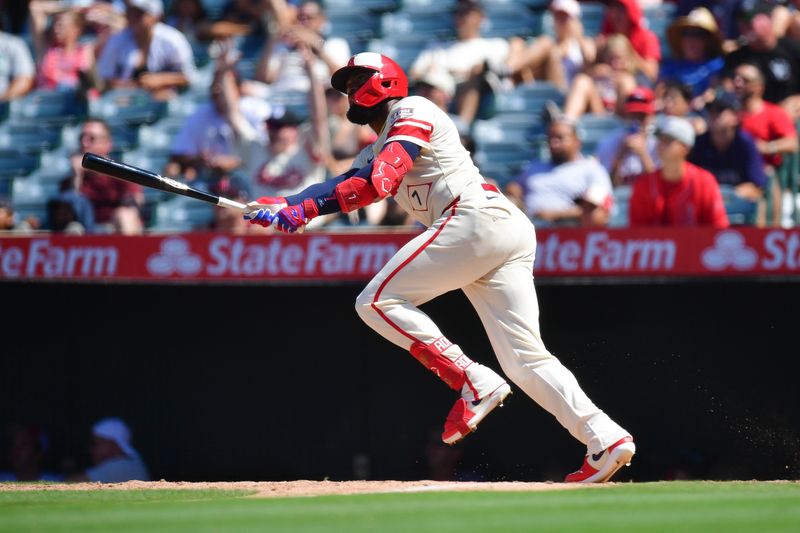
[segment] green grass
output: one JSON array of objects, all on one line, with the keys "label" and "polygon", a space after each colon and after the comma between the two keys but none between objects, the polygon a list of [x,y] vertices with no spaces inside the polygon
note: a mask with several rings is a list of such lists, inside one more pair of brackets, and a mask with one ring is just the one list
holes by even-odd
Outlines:
[{"label": "green grass", "polygon": [[565,491],[519,492],[408,493],[273,499],[250,498],[242,491],[183,491],[177,490],[0,492],[0,532],[43,532],[142,531],[150,533],[181,531],[203,532],[254,531],[276,531],[296,533],[327,532],[371,532],[436,533],[561,531],[598,533],[611,532],[753,532],[800,531],[800,484],[740,482],[724,483],[685,482],[627,484]]}]

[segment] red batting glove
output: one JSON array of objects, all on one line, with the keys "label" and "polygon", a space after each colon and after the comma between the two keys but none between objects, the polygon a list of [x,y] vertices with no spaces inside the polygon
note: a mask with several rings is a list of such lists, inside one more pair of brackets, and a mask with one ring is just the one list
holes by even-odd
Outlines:
[{"label": "red batting glove", "polygon": [[300,204],[286,207],[280,210],[276,215],[274,219],[275,228],[279,231],[286,233],[295,233],[320,214],[315,201],[312,199],[306,199]]}]

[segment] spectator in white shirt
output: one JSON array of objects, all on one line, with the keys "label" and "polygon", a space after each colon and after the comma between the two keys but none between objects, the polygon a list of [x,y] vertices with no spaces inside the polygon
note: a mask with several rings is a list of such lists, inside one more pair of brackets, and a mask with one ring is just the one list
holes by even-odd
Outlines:
[{"label": "spectator in white shirt", "polygon": [[84,473],[68,477],[68,481],[87,481],[113,483],[135,480],[148,481],[150,477],[148,470],[137,451],[133,447],[131,443],[131,431],[125,422],[117,417],[103,419],[94,424],[92,431],[93,438],[90,450],[94,466],[88,469]]},{"label": "spectator in white shirt", "polygon": [[110,37],[102,52],[97,63],[97,74],[107,88],[138,87],[150,91],[153,96],[159,99],[166,99],[173,95],[176,89],[186,86],[190,81],[194,73],[194,63],[192,49],[185,36],[178,30],[159,21],[163,14],[163,5],[161,0],[126,0],[126,16],[129,27]]},{"label": "spectator in white shirt", "polygon": [[33,88],[35,74],[35,65],[29,49],[21,38],[11,34],[0,31],[0,102],[8,101],[22,97]]},{"label": "spectator in white shirt", "polygon": [[580,152],[581,145],[574,122],[561,116],[549,125],[547,141],[552,160],[532,162],[521,174],[517,181],[506,187],[506,192],[511,196],[523,200],[528,215],[539,225],[551,226],[560,225],[605,226],[608,221],[609,211],[612,204],[612,186],[608,173],[594,158],[584,158]]}]

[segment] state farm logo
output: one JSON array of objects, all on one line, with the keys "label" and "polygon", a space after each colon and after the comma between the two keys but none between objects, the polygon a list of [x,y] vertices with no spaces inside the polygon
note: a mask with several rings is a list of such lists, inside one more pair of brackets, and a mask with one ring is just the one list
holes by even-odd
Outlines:
[{"label": "state farm logo", "polygon": [[202,261],[201,257],[191,252],[189,244],[187,241],[181,238],[169,238],[162,241],[160,248],[160,252],[149,257],[146,263],[148,272],[156,276],[168,276],[177,273],[184,276],[191,276],[196,274],[202,269]]},{"label": "state farm logo", "polygon": [[754,249],[746,245],[744,237],[739,232],[730,230],[724,231],[716,235],[714,245],[703,252],[701,258],[702,264],[708,269],[714,271],[720,271],[725,269],[731,267],[737,270],[749,270],[753,268],[758,261],[758,255]]}]

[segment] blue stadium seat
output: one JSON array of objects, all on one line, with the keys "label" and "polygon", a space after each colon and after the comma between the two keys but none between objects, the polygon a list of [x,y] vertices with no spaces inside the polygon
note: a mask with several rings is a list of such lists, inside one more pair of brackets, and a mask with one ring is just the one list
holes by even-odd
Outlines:
[{"label": "blue stadium seat", "polygon": [[404,35],[407,39],[411,37],[425,41],[436,40],[450,40],[454,38],[453,18],[450,13],[432,13],[428,16],[418,16],[413,13],[400,11],[395,13],[384,13],[381,18],[381,33],[384,38],[392,36]]},{"label": "blue stadium seat", "polygon": [[218,20],[222,15],[226,7],[230,0],[201,0],[201,3],[206,13],[209,20]]},{"label": "blue stadium seat", "polygon": [[270,102],[274,109],[281,107],[305,119],[309,117],[310,113],[308,106],[308,94],[304,92],[294,91],[285,91],[283,92],[275,92],[270,95]]},{"label": "blue stadium seat", "polygon": [[180,118],[164,118],[151,125],[144,125],[139,128],[138,133],[138,146],[149,153],[161,152],[166,149],[168,153],[171,148],[173,140],[181,129],[184,123],[184,119]]},{"label": "blue stadium seat", "polygon": [[181,197],[172,197],[156,205],[153,224],[149,229],[154,232],[170,232],[189,231],[195,229],[201,229],[208,226],[213,218],[213,205]]},{"label": "blue stadium seat", "polygon": [[35,90],[22,98],[14,101],[10,104],[9,117],[17,123],[32,122],[55,125],[74,124],[86,116],[86,104],[72,92]]},{"label": "blue stadium seat", "polygon": [[362,51],[366,48],[366,43],[378,33],[380,28],[380,18],[375,14],[367,12],[353,13],[352,8],[345,11],[329,10],[327,16],[330,30],[328,35],[339,37],[347,40],[353,55]]},{"label": "blue stadium seat", "polygon": [[452,14],[459,0],[402,0],[401,5],[401,10],[405,12],[411,12],[419,14],[442,13]]},{"label": "blue stadium seat", "polygon": [[356,6],[361,11],[377,12],[378,13],[389,11],[393,11],[397,9],[399,4],[399,0],[358,0],[355,2],[352,0],[324,0],[325,9],[343,11],[348,9],[353,10]]},{"label": "blue stadium seat", "polygon": [[29,174],[39,166],[40,159],[38,154],[26,153],[15,150],[7,149],[0,149],[0,195],[9,196],[14,178],[24,176]]},{"label": "blue stadium seat", "polygon": [[513,6],[517,8],[526,8],[530,10],[541,11],[545,10],[550,4],[552,0],[482,0],[481,3],[487,11],[496,6]]},{"label": "blue stadium seat", "polygon": [[399,35],[370,40],[367,46],[367,51],[383,54],[392,58],[407,72],[421,52],[428,46],[429,40],[424,39],[416,35],[409,37],[399,36]]},{"label": "blue stadium seat", "polygon": [[14,179],[11,190],[11,199],[14,204],[29,204],[46,203],[49,198],[57,194],[59,190],[59,183],[57,182],[40,180],[32,175],[27,177]]},{"label": "blue stadium seat", "polygon": [[514,114],[527,115],[533,120],[539,120],[547,102],[551,101],[560,107],[565,99],[564,93],[556,86],[548,82],[541,81],[518,86],[511,91],[505,92],[500,92],[495,95],[495,113],[499,115],[504,114]]},{"label": "blue stadium seat", "polygon": [[199,105],[210,100],[210,95],[208,87],[193,89],[177,96],[169,100],[167,104],[167,117],[183,118],[187,117],[193,113]]},{"label": "blue stadium seat", "polygon": [[482,169],[491,168],[495,174],[492,177],[502,184],[517,175],[523,166],[537,155],[536,150],[528,143],[520,143],[501,142],[497,143],[485,143],[476,149],[474,156],[477,165]]},{"label": "blue stadium seat", "polygon": [[540,35],[542,31],[542,14],[536,14],[512,4],[498,5],[486,8],[486,15],[481,30],[481,36],[489,38],[498,37],[502,38],[521,37],[532,37]]},{"label": "blue stadium seat", "polygon": [[622,119],[614,115],[601,115],[585,114],[580,119],[578,123],[578,133],[582,143],[582,153],[589,155],[594,153],[598,144],[601,140],[609,135],[609,133],[625,124]]},{"label": "blue stadium seat", "polygon": [[4,101],[5,102],[0,102],[0,122],[4,121],[8,118],[9,114],[9,103]]},{"label": "blue stadium seat", "polygon": [[91,102],[89,110],[91,115],[111,121],[135,125],[154,122],[166,114],[167,103],[154,100],[148,92],[138,89],[115,89],[106,93],[98,100]]},{"label": "blue stadium seat", "polygon": [[632,192],[632,186],[625,185],[616,187],[613,191],[614,202],[610,213],[608,227],[625,227],[629,226],[629,203]]},{"label": "blue stadium seat", "polygon": [[57,148],[61,142],[61,129],[56,126],[47,126],[34,123],[21,123],[10,121],[0,126],[0,148],[13,149],[25,152],[40,152]]},{"label": "blue stadium seat", "polygon": [[545,126],[543,122],[536,120],[531,120],[531,117],[514,115],[502,115],[485,120],[476,120],[473,125],[472,135],[477,147],[487,143],[495,143],[506,142],[520,144],[533,142],[543,135]]}]

